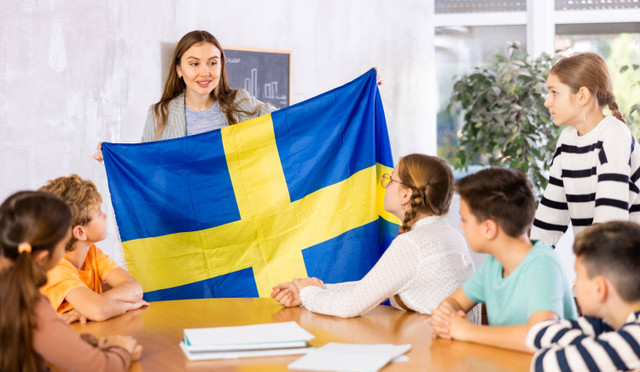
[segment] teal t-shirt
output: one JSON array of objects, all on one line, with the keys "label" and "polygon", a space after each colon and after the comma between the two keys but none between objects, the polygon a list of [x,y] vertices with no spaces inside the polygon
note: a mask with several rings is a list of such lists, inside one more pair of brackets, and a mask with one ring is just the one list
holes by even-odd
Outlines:
[{"label": "teal t-shirt", "polygon": [[507,278],[502,278],[503,268],[500,262],[490,255],[472,277],[467,280],[463,286],[463,290],[467,297],[476,303],[485,303],[489,325],[497,326],[504,325],[526,324],[533,313],[544,310],[552,311],[562,318],[567,319],[576,319],[577,314],[572,292],[563,269],[553,248],[543,242],[537,241],[522,261]]}]

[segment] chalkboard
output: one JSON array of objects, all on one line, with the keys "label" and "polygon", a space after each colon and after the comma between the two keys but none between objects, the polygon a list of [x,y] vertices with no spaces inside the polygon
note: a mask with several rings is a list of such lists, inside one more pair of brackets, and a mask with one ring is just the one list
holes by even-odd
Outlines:
[{"label": "chalkboard", "polygon": [[251,49],[244,49],[229,47],[225,47],[227,77],[232,88],[244,88],[252,95],[264,102],[268,102],[281,109],[290,105],[290,52],[282,51]]}]

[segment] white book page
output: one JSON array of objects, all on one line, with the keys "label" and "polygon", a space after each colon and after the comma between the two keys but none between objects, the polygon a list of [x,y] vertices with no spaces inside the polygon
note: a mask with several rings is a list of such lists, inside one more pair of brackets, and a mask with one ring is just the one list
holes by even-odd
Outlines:
[{"label": "white book page", "polygon": [[375,355],[367,353],[363,354],[356,353],[348,354],[337,352],[327,352],[316,349],[310,352],[288,365],[288,369],[301,370],[324,371],[368,372],[369,371],[377,371],[383,367],[391,361],[390,355]]},{"label": "white book page", "polygon": [[391,358],[396,358],[408,352],[411,348],[410,344],[399,345],[387,344],[357,344],[335,343],[329,343],[317,349],[323,351],[339,353],[349,353],[372,354],[378,355],[382,354],[391,356]]},{"label": "white book page", "polygon": [[185,341],[188,346],[219,345],[242,344],[272,343],[296,341],[307,341],[313,339],[314,336],[302,328],[296,322],[292,322],[272,323],[242,326],[184,329],[184,335]]},{"label": "white book page", "polygon": [[404,354],[412,348],[410,344],[401,345],[385,344],[359,344],[329,343],[313,351],[300,358],[288,366],[291,369],[312,370],[316,371],[325,370],[351,371],[355,372],[364,371],[376,371],[383,367],[390,362],[395,361],[409,360]]}]

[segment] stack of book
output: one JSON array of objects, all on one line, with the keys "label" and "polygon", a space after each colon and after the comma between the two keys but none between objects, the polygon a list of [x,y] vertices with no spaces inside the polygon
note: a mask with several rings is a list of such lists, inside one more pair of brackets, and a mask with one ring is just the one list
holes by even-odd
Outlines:
[{"label": "stack of book", "polygon": [[184,329],[184,339],[179,343],[188,360],[199,360],[270,356],[275,355],[289,355],[304,354],[313,349],[306,343],[315,337],[293,321],[292,322],[274,323],[229,327],[223,327],[188,329]]}]

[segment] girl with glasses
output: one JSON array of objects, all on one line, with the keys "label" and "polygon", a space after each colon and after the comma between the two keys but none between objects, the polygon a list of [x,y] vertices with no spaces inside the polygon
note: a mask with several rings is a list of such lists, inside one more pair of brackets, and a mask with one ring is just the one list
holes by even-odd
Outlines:
[{"label": "girl with glasses", "polygon": [[[301,305],[313,312],[342,317],[354,317],[364,314],[388,298],[392,306],[398,309],[428,314],[472,275],[474,268],[464,238],[446,220],[445,216],[448,212],[453,193],[453,174],[447,163],[440,158],[421,154],[412,154],[401,158],[393,173],[383,175],[381,182],[386,191],[384,199],[384,209],[398,217],[402,222],[399,233],[373,268],[359,281],[325,285],[319,278],[296,279],[275,286],[271,295],[283,305],[288,307]],[[479,312],[475,309],[468,314],[472,321],[479,322]]]}]

